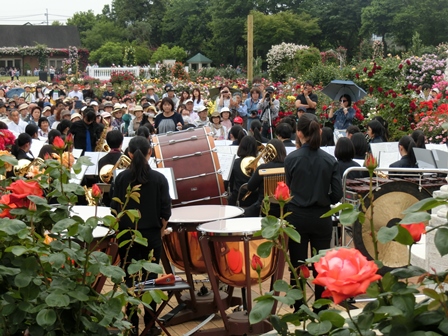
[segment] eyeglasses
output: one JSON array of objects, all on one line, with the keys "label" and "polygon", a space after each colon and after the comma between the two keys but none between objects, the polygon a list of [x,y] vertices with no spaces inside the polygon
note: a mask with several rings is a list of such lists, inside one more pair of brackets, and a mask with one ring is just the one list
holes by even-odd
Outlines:
[{"label": "eyeglasses", "polygon": [[348,101],[346,100],[339,100],[344,103]]}]

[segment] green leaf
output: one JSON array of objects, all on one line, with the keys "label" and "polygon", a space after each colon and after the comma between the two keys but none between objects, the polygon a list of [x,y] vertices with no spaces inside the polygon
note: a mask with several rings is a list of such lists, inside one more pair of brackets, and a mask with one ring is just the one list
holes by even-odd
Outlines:
[{"label": "green leaf", "polygon": [[440,330],[446,335],[448,335],[448,318],[445,317],[443,321],[438,325],[439,330]]},{"label": "green leaf", "polygon": [[413,240],[412,236],[409,231],[404,228],[400,225],[396,225],[396,226],[398,229],[398,234],[395,238],[396,241],[404,245],[410,246],[410,245],[414,244],[414,240]]},{"label": "green leaf", "polygon": [[312,322],[307,325],[307,331],[312,335],[322,335],[326,334],[330,331],[332,327],[332,323],[331,322],[326,320],[319,323]]},{"label": "green leaf", "polygon": [[430,214],[426,212],[418,212],[414,213],[411,213],[406,215],[399,223],[400,224],[411,224],[429,221],[431,218]]},{"label": "green leaf", "polygon": [[45,299],[46,304],[51,307],[67,307],[70,303],[70,298],[66,295],[62,294],[50,293]]},{"label": "green leaf", "polygon": [[343,225],[350,225],[352,224],[358,219],[359,211],[353,208],[354,209],[343,210],[340,215],[339,218],[340,223]]},{"label": "green leaf", "polygon": [[410,294],[406,294],[408,295],[396,295],[392,297],[392,305],[401,310],[406,318],[410,318],[413,316],[414,310],[415,299],[414,295]]},{"label": "green leaf", "polygon": [[90,244],[93,240],[93,229],[90,227],[86,225],[80,225],[78,228],[78,233],[79,237],[81,237],[83,241]]},{"label": "green leaf", "polygon": [[385,274],[381,280],[383,287],[384,291],[388,292],[389,291],[390,291],[392,286],[397,282],[397,279],[389,272]]},{"label": "green leaf", "polygon": [[56,313],[51,309],[43,309],[38,313],[36,317],[36,321],[40,326],[44,327],[48,326],[52,326],[56,321]]},{"label": "green leaf", "polygon": [[374,318],[374,313],[372,312],[363,312],[357,316],[357,323],[358,327],[362,330],[371,330],[371,328]]},{"label": "green leaf", "polygon": [[23,272],[18,274],[17,274],[15,278],[14,279],[14,283],[17,287],[22,288],[28,286],[33,278],[32,277],[30,274]]},{"label": "green leaf", "polygon": [[350,210],[354,208],[355,207],[351,204],[347,203],[343,203],[323,214],[320,218],[324,218],[332,216],[334,214],[339,213],[339,211],[345,210],[349,209]]},{"label": "green leaf", "polygon": [[321,321],[327,321],[331,322],[332,325],[337,328],[341,328],[345,323],[345,319],[338,312],[326,310],[324,311],[319,312],[319,317]]},{"label": "green leaf", "polygon": [[390,228],[386,226],[381,227],[377,234],[377,238],[379,242],[385,244],[394,240],[398,233],[398,226],[396,225]]},{"label": "green leaf", "polygon": [[147,292],[144,292],[141,298],[142,302],[143,302],[149,305],[150,304],[152,303],[153,299],[152,294],[151,296],[150,291],[145,291]]},{"label": "green leaf", "polygon": [[328,299],[319,299],[315,301],[312,306],[315,308],[320,308],[324,306],[329,305],[333,303],[333,301]]},{"label": "green leaf", "polygon": [[392,275],[396,277],[401,279],[419,276],[428,272],[425,270],[417,266],[409,266],[405,268],[403,268],[395,269],[390,272]]},{"label": "green leaf", "polygon": [[282,303],[289,306],[294,304],[296,300],[287,296],[273,296],[273,298]]},{"label": "green leaf", "polygon": [[121,283],[122,279],[126,274],[125,273],[120,267],[110,265],[108,266],[101,266],[100,268],[100,272],[104,275],[112,279],[112,281],[116,284]]},{"label": "green leaf", "polygon": [[9,235],[15,235],[19,233],[22,230],[27,228],[27,225],[23,222],[18,220],[12,219],[2,219],[0,222],[0,231],[4,232]]},{"label": "green leaf", "polygon": [[7,247],[9,248],[5,249],[5,252],[10,252],[16,256],[19,256],[23,254],[29,250],[23,246],[13,246],[11,247]]},{"label": "green leaf", "polygon": [[429,326],[432,325],[437,325],[442,322],[444,318],[444,314],[439,311],[426,311],[428,312],[424,312],[415,318],[415,321],[420,324]]},{"label": "green leaf", "polygon": [[374,312],[379,308],[380,304],[378,300],[375,300],[370,302],[364,307],[363,312]]},{"label": "green leaf", "polygon": [[301,239],[300,234],[293,228],[289,227],[286,227],[283,229],[286,234],[287,234],[289,238],[298,243],[300,243]]},{"label": "green leaf", "polygon": [[27,197],[29,200],[37,205],[44,205],[48,204],[46,198],[41,197],[33,195],[28,195]]},{"label": "green leaf", "polygon": [[266,258],[270,256],[272,248],[276,245],[274,243],[270,241],[266,241],[259,245],[257,249],[257,254],[262,258]]},{"label": "green leaf", "polygon": [[130,243],[132,240],[128,239],[130,240],[125,240],[120,242],[119,247],[120,248],[121,248]]},{"label": "green leaf", "polygon": [[146,261],[144,261],[143,264],[143,268],[147,271],[151,273],[163,274],[164,272],[164,271],[161,265],[152,262]]},{"label": "green leaf", "polygon": [[276,280],[273,287],[275,291],[282,292],[286,292],[288,291],[290,286],[289,285],[286,281],[282,280]]},{"label": "green leaf", "polygon": [[445,205],[448,203],[445,201],[438,200],[434,198],[426,198],[412,205],[401,213],[406,214],[408,214],[416,212],[425,211],[432,209],[440,205]]},{"label": "green leaf", "polygon": [[403,312],[399,309],[397,307],[391,306],[381,306],[374,312],[377,314],[385,314],[391,316],[398,316],[403,315]]},{"label": "green leaf", "polygon": [[136,236],[134,239],[134,242],[143,246],[148,246],[148,242],[146,238]]},{"label": "green leaf", "polygon": [[275,302],[274,298],[269,300],[265,300],[256,302],[255,307],[254,305],[252,309],[249,316],[249,320],[250,324],[255,324],[260,322],[266,319],[269,315]]},{"label": "green leaf", "polygon": [[263,238],[268,239],[273,239],[277,237],[278,237],[281,225],[280,224],[278,221],[274,221],[276,222],[271,225],[267,225],[263,227],[262,228],[262,234]]},{"label": "green leaf", "polygon": [[424,294],[431,298],[435,300],[440,300],[441,298],[440,294],[436,291],[433,289],[429,288],[425,288],[422,290],[423,294]]},{"label": "green leaf", "polygon": [[277,315],[273,315],[270,317],[270,321],[275,330],[277,331],[279,335],[281,335],[286,334],[288,330],[288,326],[286,322],[282,321]]},{"label": "green leaf", "polygon": [[287,296],[295,300],[295,301],[299,300],[303,298],[303,294],[301,290],[294,288],[291,289],[290,288],[286,294],[286,296]]},{"label": "green leaf", "polygon": [[448,229],[446,228],[438,228],[435,234],[434,242],[436,246],[437,249],[442,257],[448,254]]},{"label": "green leaf", "polygon": [[70,218],[64,218],[56,223],[53,227],[51,231],[53,233],[60,233],[65,230],[66,230],[73,225],[77,224],[78,223],[74,220]]},{"label": "green leaf", "polygon": [[138,272],[142,269],[142,263],[140,262],[138,262],[133,259],[131,263],[129,265],[127,270],[129,274],[134,274]]}]

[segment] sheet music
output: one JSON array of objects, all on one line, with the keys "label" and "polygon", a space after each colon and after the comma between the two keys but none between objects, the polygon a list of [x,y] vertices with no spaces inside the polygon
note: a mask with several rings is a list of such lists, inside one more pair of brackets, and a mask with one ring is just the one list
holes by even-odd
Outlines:
[{"label": "sheet music", "polygon": [[323,150],[334,157],[335,146],[322,146],[324,147],[319,147]]},{"label": "sheet music", "polygon": [[[178,199],[177,188],[175,183],[175,179],[173,171],[174,170],[170,167],[166,168],[156,168],[153,170],[157,171],[166,177],[169,187],[169,192],[171,199],[176,200]],[[114,181],[118,175],[125,170],[123,169],[118,169],[114,170]]]},{"label": "sheet music", "polygon": [[73,149],[72,153],[74,157],[74,158],[78,159],[81,155],[82,153],[82,149]]},{"label": "sheet music", "polygon": [[401,157],[399,153],[397,152],[380,152],[379,155],[379,168],[389,168],[391,164],[399,160],[400,160]]},{"label": "sheet music", "polygon": [[427,144],[425,145],[426,149],[431,150],[439,150],[443,151],[448,152],[448,148],[446,144]]},{"label": "sheet music", "polygon": [[150,159],[148,161],[149,164],[152,169],[158,168],[157,167],[157,166],[155,157],[150,157]]},{"label": "sheet music", "polygon": [[370,146],[372,154],[377,160],[380,156],[380,152],[397,152],[398,154],[398,142],[383,142],[381,143],[370,143]]},{"label": "sheet music", "polygon": [[121,149],[122,149],[123,153],[126,150],[132,137],[124,137]]},{"label": "sheet music", "polygon": [[287,146],[289,147],[285,147],[286,151],[287,156],[288,155],[298,149],[295,147],[291,147]]},{"label": "sheet music", "polygon": [[98,166],[99,160],[109,153],[106,152],[85,152],[84,155],[90,158],[93,165],[88,167],[86,173],[84,174],[89,175],[97,175],[99,174],[98,170]]},{"label": "sheet music", "polygon": [[232,142],[231,140],[214,140],[215,146],[229,146],[233,143]]},{"label": "sheet music", "polygon": [[32,139],[31,144],[30,150],[34,157],[38,157],[39,154],[41,149],[46,143],[37,139]]},{"label": "sheet music", "polygon": [[218,155],[220,153],[226,154],[230,154],[232,153],[231,151],[231,147],[234,147],[239,148],[236,146],[216,146],[217,151]]},{"label": "sheet music", "polygon": [[234,154],[226,153],[219,153],[220,152],[217,153],[220,165],[220,170],[221,168],[223,180],[228,181],[229,181],[236,156]]},{"label": "sheet music", "polygon": [[81,184],[82,181],[85,175],[88,168],[88,166],[82,165],[81,167],[81,171],[79,174],[75,174],[75,173],[72,167],[71,171],[72,177],[69,181],[69,183],[74,183]]}]

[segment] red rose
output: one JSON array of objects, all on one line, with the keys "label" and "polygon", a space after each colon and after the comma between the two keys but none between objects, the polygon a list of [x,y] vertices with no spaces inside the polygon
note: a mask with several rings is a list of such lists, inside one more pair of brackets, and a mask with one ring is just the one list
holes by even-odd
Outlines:
[{"label": "red rose", "polygon": [[406,60],[406,63],[408,66],[412,64],[411,63],[410,60]]},{"label": "red rose", "polygon": [[373,72],[368,72],[368,76],[369,78],[373,77]]},{"label": "red rose", "polygon": [[422,234],[426,233],[426,225],[422,222],[420,223],[412,224],[404,225],[406,224],[401,224],[402,227],[409,231],[415,243],[419,242]]},{"label": "red rose", "polygon": [[403,68],[403,64],[400,63],[399,66],[398,66],[400,70]]},{"label": "red rose", "polygon": [[73,144],[74,138],[72,133],[70,133],[66,136],[65,141],[68,145],[69,145]]},{"label": "red rose", "polygon": [[377,66],[376,68],[377,70],[381,70],[383,68],[381,66]]},{"label": "red rose", "polygon": [[391,108],[395,108],[395,104],[392,102],[391,101],[390,106]]},{"label": "red rose", "polygon": [[326,111],[328,107],[325,105],[322,107],[323,112],[324,111]]},{"label": "red rose", "polygon": [[413,131],[415,128],[415,123],[411,123],[410,126],[410,127]]},{"label": "red rose", "polygon": [[395,117],[393,120],[393,123],[397,123],[398,121]]},{"label": "red rose", "polygon": [[376,159],[373,155],[372,153],[367,153],[365,161],[365,166],[370,172],[370,170],[373,171],[378,165],[378,163]]},{"label": "red rose", "polygon": [[290,198],[290,192],[288,187],[285,182],[278,182],[277,185],[274,196],[275,199],[279,201],[284,201]]},{"label": "red rose", "polygon": [[381,92],[379,93],[383,92],[383,88],[379,87],[377,88],[378,92]]},{"label": "red rose", "polygon": [[101,197],[102,193],[101,190],[97,184],[93,184],[91,193],[92,195],[92,197],[97,198]]},{"label": "red rose", "polygon": [[337,304],[348,298],[358,296],[356,295],[364,294],[371,283],[382,278],[377,274],[378,268],[373,261],[368,261],[358,250],[354,249],[341,248],[337,250],[331,250],[314,265],[318,275],[312,283],[327,287],[322,296],[327,297],[333,297],[334,302]]},{"label": "red rose", "polygon": [[372,93],[373,91],[373,87],[369,87],[369,93]]},{"label": "red rose", "polygon": [[38,182],[34,181],[30,181],[18,180],[14,182],[7,188],[7,189],[11,191],[11,195],[13,195],[18,198],[25,198],[29,195],[33,195],[42,197],[43,196],[43,192]]},{"label": "red rose", "polygon": [[411,100],[410,105],[411,110],[415,110],[417,107],[414,101],[412,101]]},{"label": "red rose", "polygon": [[368,72],[367,71],[367,67],[364,67],[363,70],[364,73]]},{"label": "red rose", "polygon": [[306,265],[301,265],[299,268],[299,272],[301,277],[307,279],[310,277],[310,271],[308,266]]},{"label": "red rose", "polygon": [[255,254],[252,256],[251,263],[251,268],[256,271],[259,272],[260,272],[263,267],[263,264],[261,258]]},{"label": "red rose", "polygon": [[62,139],[61,137],[57,136],[56,136],[53,141],[53,147],[56,149],[62,150],[65,149],[65,143]]},{"label": "red rose", "polygon": [[393,94],[392,92],[392,97],[395,98],[397,98],[397,94],[394,92]]}]

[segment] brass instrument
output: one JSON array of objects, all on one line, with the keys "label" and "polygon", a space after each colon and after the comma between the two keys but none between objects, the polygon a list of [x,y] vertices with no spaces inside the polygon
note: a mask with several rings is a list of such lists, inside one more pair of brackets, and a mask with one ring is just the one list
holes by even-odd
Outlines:
[{"label": "brass instrument", "polygon": [[22,177],[26,175],[33,167],[37,167],[41,166],[44,162],[44,160],[40,158],[36,158],[31,161],[26,159],[22,159],[18,160],[18,164],[12,168],[14,169],[13,170],[14,176],[18,177]]},{"label": "brass instrument", "polygon": [[90,206],[95,206],[97,205],[95,200],[92,195],[92,188],[88,188],[84,185],[83,187],[85,191],[85,196],[89,207]]},{"label": "brass instrument", "polygon": [[112,164],[108,164],[102,167],[99,174],[100,180],[104,183],[110,183],[111,180],[113,176],[113,172],[117,169],[126,169],[130,166],[131,162],[131,160],[128,156],[124,155],[121,155],[117,162],[113,166]]},{"label": "brass instrument", "polygon": [[267,144],[263,149],[256,158],[252,157],[245,157],[241,162],[240,167],[242,171],[245,175],[250,177],[256,169],[260,163],[259,162],[262,157],[265,164],[271,161],[276,157],[277,153],[276,149],[275,148],[272,144]]},{"label": "brass instrument", "polygon": [[104,122],[104,127],[101,136],[98,140],[95,148],[95,152],[108,152],[110,151],[110,147],[108,145],[106,141],[106,137],[108,130],[109,124],[105,119]]}]

